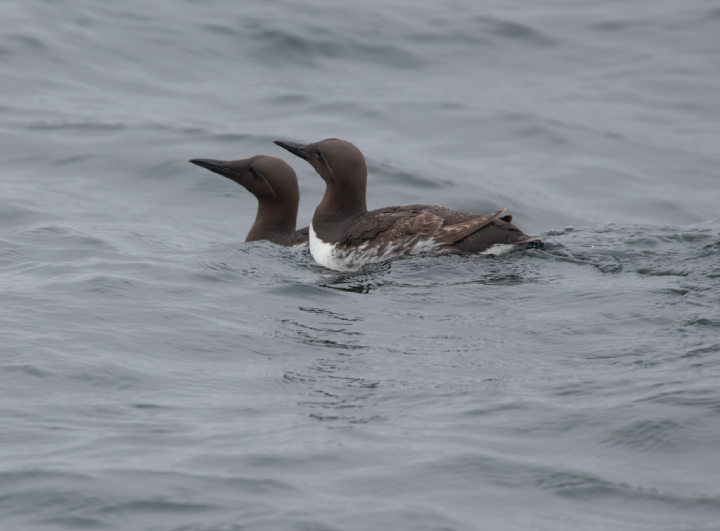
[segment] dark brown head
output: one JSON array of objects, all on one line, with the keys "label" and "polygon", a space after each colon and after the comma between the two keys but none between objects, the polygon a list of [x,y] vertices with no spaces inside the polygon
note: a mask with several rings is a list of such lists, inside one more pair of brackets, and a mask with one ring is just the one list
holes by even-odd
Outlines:
[{"label": "dark brown head", "polygon": [[281,159],[262,155],[258,155],[247,159],[228,161],[205,159],[191,159],[190,162],[226,177],[240,184],[258,199],[258,209],[256,219],[245,241],[267,240],[274,241],[279,237],[295,231],[297,213],[299,202],[299,192],[296,174],[292,168]]},{"label": "dark brown head", "polygon": [[300,144],[276,140],[276,144],[308,162],[324,180],[326,184],[326,193],[316,212],[332,217],[339,215],[346,216],[359,214],[367,212],[366,203],[367,170],[364,157],[358,148],[351,143],[340,139],[333,138],[314,143],[306,144]]}]

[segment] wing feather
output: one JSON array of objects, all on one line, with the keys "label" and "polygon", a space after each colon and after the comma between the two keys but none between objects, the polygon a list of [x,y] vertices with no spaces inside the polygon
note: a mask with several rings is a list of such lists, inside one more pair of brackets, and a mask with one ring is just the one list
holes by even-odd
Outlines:
[{"label": "wing feather", "polygon": [[437,231],[434,238],[436,242],[443,243],[451,245],[459,241],[482,228],[503,213],[507,209],[501,209],[489,215],[484,216],[480,216],[465,222],[447,226]]},{"label": "wing feather", "polygon": [[362,217],[347,229],[339,243],[343,246],[358,246],[365,242],[369,242],[382,248],[404,240],[421,239],[433,237],[438,244],[452,245],[485,226],[503,213],[505,208],[486,216],[465,212],[457,211],[429,205],[411,205],[403,207],[390,207],[373,211]]}]

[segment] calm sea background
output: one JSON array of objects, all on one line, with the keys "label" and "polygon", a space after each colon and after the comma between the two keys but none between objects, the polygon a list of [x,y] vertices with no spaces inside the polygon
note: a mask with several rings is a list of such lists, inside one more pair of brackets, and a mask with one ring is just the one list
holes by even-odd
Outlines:
[{"label": "calm sea background", "polygon": [[[417,530],[682,530],[720,530],[720,2],[701,0],[452,0],[280,1],[160,0],[5,0],[0,7],[0,518],[1,530],[306,531]],[[364,151],[369,167],[369,208],[425,202],[484,214],[506,206],[524,232],[543,237],[546,248],[499,257],[418,257],[340,275],[316,265],[307,251],[243,241],[255,216],[256,200],[235,183],[186,162],[192,158],[238,159],[264,153],[285,159],[297,170],[302,198],[297,226],[307,225],[325,187],[309,165],[272,144],[272,140],[315,141],[329,137],[348,139]]]}]

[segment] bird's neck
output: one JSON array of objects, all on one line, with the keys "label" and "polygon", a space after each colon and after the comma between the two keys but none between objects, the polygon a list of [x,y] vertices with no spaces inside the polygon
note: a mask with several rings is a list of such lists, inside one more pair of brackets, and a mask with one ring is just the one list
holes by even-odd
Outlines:
[{"label": "bird's neck", "polygon": [[328,185],[322,200],[316,210],[312,220],[325,223],[338,223],[350,218],[354,218],[367,212],[366,198],[364,186],[355,190]]},{"label": "bird's neck", "polygon": [[258,207],[256,218],[246,238],[246,242],[261,240],[272,240],[295,232],[296,228],[297,206],[260,201]]}]

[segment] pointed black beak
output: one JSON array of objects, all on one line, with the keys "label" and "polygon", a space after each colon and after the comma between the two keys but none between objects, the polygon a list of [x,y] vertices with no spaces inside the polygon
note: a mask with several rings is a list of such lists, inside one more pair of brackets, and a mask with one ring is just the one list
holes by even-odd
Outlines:
[{"label": "pointed black beak", "polygon": [[292,142],[278,141],[274,141],[275,144],[285,149],[291,153],[305,160],[310,160],[310,156],[304,152],[301,148],[302,144]]},{"label": "pointed black beak", "polygon": [[224,176],[234,180],[237,175],[237,173],[230,169],[224,166],[224,162],[219,160],[207,159],[192,159],[188,161],[197,165]]}]

